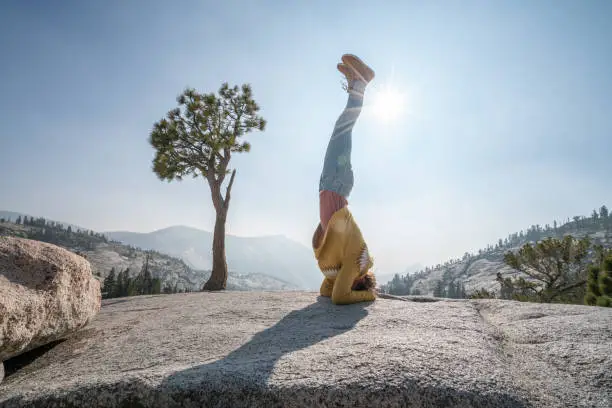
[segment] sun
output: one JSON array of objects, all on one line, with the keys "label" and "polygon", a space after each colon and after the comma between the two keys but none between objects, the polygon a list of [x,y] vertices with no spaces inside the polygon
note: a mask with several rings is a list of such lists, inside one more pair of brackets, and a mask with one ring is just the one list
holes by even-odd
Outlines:
[{"label": "sun", "polygon": [[405,97],[399,90],[389,87],[385,87],[375,91],[372,97],[372,102],[371,109],[374,116],[380,120],[386,122],[390,122],[398,119],[405,111]]}]

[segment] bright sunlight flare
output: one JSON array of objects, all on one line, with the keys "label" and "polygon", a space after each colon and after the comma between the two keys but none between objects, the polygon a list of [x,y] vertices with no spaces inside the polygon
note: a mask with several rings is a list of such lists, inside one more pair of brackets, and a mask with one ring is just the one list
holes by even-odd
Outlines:
[{"label": "bright sunlight flare", "polygon": [[386,122],[395,120],[404,113],[405,107],[405,99],[403,94],[397,90],[390,87],[385,87],[375,91],[372,97],[372,103],[371,108],[375,117]]}]

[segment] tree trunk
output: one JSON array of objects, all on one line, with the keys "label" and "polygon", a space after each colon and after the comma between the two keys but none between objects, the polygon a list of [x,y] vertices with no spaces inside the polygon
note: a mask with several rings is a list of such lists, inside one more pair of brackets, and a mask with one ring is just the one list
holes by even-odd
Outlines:
[{"label": "tree trunk", "polygon": [[233,169],[231,177],[226,192],[225,199],[221,194],[221,185],[223,178],[215,180],[214,177],[209,178],[209,182],[213,202],[216,212],[216,217],[213,241],[213,262],[211,275],[208,281],[204,285],[202,290],[222,290],[226,288],[228,273],[225,250],[225,227],[231,196],[231,191],[237,170]]},{"label": "tree trunk", "polygon": [[227,213],[227,209],[224,209],[217,213],[215,224],[213,240],[213,257],[212,272],[210,277],[203,287],[203,290],[210,290],[212,291],[225,289],[226,287],[228,273],[225,250],[225,226]]}]

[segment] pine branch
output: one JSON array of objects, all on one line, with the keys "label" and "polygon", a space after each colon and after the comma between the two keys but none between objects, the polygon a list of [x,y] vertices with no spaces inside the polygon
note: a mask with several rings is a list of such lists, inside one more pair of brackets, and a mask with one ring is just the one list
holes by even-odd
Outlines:
[{"label": "pine branch", "polygon": [[226,196],[224,202],[224,206],[226,210],[228,208],[231,195],[231,191],[234,181],[236,173],[236,169],[235,168],[232,172],[231,178],[226,191]]},{"label": "pine branch", "polygon": [[581,280],[577,282],[560,289],[559,288],[556,293],[561,294],[568,291],[578,287],[582,286],[586,284],[586,280]]}]

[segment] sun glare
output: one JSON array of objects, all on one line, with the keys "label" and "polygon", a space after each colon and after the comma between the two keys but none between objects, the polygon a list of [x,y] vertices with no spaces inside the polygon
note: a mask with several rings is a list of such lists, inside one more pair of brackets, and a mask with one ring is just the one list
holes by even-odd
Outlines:
[{"label": "sun glare", "polygon": [[405,99],[403,94],[397,90],[392,88],[387,87],[376,91],[373,96],[373,100],[371,108],[375,117],[383,121],[387,122],[395,120],[403,114],[405,109]]}]

